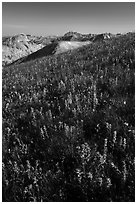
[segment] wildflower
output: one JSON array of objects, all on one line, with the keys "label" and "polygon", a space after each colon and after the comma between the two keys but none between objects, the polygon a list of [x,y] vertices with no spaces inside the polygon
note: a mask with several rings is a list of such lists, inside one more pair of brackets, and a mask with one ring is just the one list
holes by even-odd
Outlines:
[{"label": "wildflower", "polygon": [[70,94],[68,96],[68,104],[72,104],[72,93],[70,91]]},{"label": "wildflower", "polygon": [[127,122],[123,123],[127,126],[129,125]]},{"label": "wildflower", "polygon": [[65,100],[65,104],[66,110],[68,107],[68,102],[69,101]]},{"label": "wildflower", "polygon": [[111,131],[112,125],[107,122],[106,121],[106,126],[109,131]]},{"label": "wildflower", "polygon": [[37,184],[37,180],[36,176],[32,179],[34,180],[33,183],[36,184]]},{"label": "wildflower", "polygon": [[103,154],[103,157],[100,153],[99,157],[100,155],[100,161],[101,165],[105,163],[105,158]]},{"label": "wildflower", "polygon": [[123,143],[124,150],[126,147],[126,138],[122,139],[124,140]]},{"label": "wildflower", "polygon": [[123,161],[123,180],[126,181],[127,174],[127,170],[125,161]]},{"label": "wildflower", "polygon": [[93,178],[93,176],[91,172],[88,172],[88,177],[91,181]]},{"label": "wildflower", "polygon": [[81,157],[83,160],[88,161],[89,161],[91,154],[91,150],[88,144],[89,143],[84,143],[83,145],[82,143]]},{"label": "wildflower", "polygon": [[30,191],[32,188],[32,184],[30,184],[29,187]]},{"label": "wildflower", "polygon": [[75,118],[76,116],[76,108],[73,108],[72,112],[73,112]]},{"label": "wildflower", "polygon": [[83,172],[79,169],[76,169],[76,173],[78,178],[79,183],[81,183],[82,177]]},{"label": "wildflower", "polygon": [[115,144],[117,135],[117,131],[114,131],[113,138],[113,144]]},{"label": "wildflower", "polygon": [[48,114],[48,115],[50,119],[51,121],[52,119],[52,114],[51,109],[49,109]]},{"label": "wildflower", "polygon": [[64,127],[67,138],[69,135],[69,127],[65,122]]},{"label": "wildflower", "polygon": [[59,84],[58,83],[58,88],[62,91],[64,91],[66,88],[65,83],[61,80]]},{"label": "wildflower", "polygon": [[112,184],[111,183],[111,179],[109,178],[107,178],[107,188],[109,188]]},{"label": "wildflower", "polygon": [[30,169],[31,167],[29,160],[26,161],[27,164],[27,168]]},{"label": "wildflower", "polygon": [[40,132],[43,139],[44,139],[44,132],[42,128],[40,128]]},{"label": "wildflower", "polygon": [[98,182],[101,187],[103,183],[103,180],[100,176],[98,179]]},{"label": "wildflower", "polygon": [[19,173],[19,169],[16,161],[14,163],[14,171],[17,173]]},{"label": "wildflower", "polygon": [[44,124],[43,129],[46,137],[49,138],[49,137],[46,126]]}]

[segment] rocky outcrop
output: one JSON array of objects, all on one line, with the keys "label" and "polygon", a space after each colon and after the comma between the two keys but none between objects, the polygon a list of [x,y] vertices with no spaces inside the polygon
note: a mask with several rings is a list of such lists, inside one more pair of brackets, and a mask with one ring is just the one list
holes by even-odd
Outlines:
[{"label": "rocky outcrop", "polygon": [[66,32],[68,33],[64,34],[65,35],[59,38],[58,39],[58,40],[65,41],[90,41],[94,42],[102,40],[110,39],[110,38],[115,36],[110,33],[94,34],[83,34],[75,32]]},{"label": "rocky outcrop", "polygon": [[65,34],[64,35],[61,39],[62,40],[69,41],[67,40],[72,41],[84,41],[91,40],[94,35],[95,34],[83,34],[75,32],[68,32]]},{"label": "rocky outcrop", "polygon": [[46,45],[50,44],[52,42],[53,38],[54,37],[47,37],[27,35],[22,33],[21,34],[10,37],[3,37],[2,40],[2,62],[3,66],[11,63],[15,61],[20,58],[24,57],[42,48]]}]

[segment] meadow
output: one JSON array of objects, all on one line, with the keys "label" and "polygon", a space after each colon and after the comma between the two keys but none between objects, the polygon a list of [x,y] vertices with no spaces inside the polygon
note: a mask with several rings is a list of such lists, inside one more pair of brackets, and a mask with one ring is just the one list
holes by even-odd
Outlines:
[{"label": "meadow", "polygon": [[99,202],[103,201],[122,202],[135,202],[135,33],[129,33],[99,42],[95,42],[81,48],[52,56],[44,57],[15,65],[4,67],[2,71],[2,124],[3,130],[2,141],[2,196],[3,202],[27,202],[31,201],[40,202],[78,202],[82,201]]}]

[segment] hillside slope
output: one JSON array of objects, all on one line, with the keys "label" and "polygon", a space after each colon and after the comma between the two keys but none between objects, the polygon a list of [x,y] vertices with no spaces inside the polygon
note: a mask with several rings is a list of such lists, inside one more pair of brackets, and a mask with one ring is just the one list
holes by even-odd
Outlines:
[{"label": "hillside slope", "polygon": [[105,41],[99,41],[74,50],[56,55],[39,58],[16,65],[5,67],[2,74],[3,80],[2,93],[3,137],[2,135],[3,143],[3,202],[28,202],[32,201],[39,202],[112,202],[135,202],[135,33],[130,33],[125,35]]},{"label": "hillside slope", "polygon": [[79,42],[73,41],[75,42],[65,41],[61,41],[57,42],[58,41],[54,42],[53,42],[48,45],[47,45],[35,52],[34,52],[31,54],[25,57],[23,57],[17,60],[10,64],[8,65],[17,64],[24,63],[29,61],[43,57],[50,56],[50,55],[54,55],[69,51],[69,50],[73,50],[89,44],[92,42],[88,41],[84,42]]}]

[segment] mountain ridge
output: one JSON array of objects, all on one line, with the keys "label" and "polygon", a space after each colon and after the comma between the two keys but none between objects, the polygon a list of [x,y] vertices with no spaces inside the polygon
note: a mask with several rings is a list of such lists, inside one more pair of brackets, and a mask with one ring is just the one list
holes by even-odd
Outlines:
[{"label": "mountain ridge", "polygon": [[[83,34],[76,32],[69,31],[62,36],[38,36],[21,33],[13,36],[7,37],[2,37],[2,62],[3,66],[9,65],[13,63],[19,61],[17,60],[21,61],[21,59],[30,55],[32,56],[31,54],[36,52],[41,49],[44,48],[46,51],[46,55],[50,55],[50,51],[46,50],[44,47],[48,46],[48,47],[51,51],[53,46],[54,48],[54,42],[56,45],[56,43],[60,44],[60,42],[66,42],[70,41],[73,45],[73,42],[83,42],[96,42],[109,39],[113,37],[117,37],[118,36],[110,33],[92,34]],[[76,46],[71,45],[73,46],[70,46],[70,49],[64,49],[64,51],[70,50]],[[67,47],[69,47],[68,44]],[[42,52],[43,51],[39,52],[42,53]]]}]

